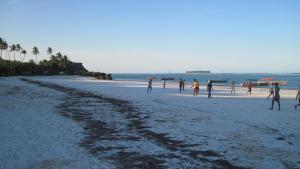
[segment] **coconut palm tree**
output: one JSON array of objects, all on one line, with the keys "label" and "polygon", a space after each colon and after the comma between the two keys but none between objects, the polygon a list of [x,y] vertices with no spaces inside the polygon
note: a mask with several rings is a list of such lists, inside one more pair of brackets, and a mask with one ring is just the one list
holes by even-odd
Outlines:
[{"label": "coconut palm tree", "polygon": [[2,52],[3,48],[2,50],[4,41],[0,36],[0,48],[1,52],[0,59],[2,59]]},{"label": "coconut palm tree", "polygon": [[14,60],[15,62],[15,57],[16,45],[14,44],[13,43],[10,47],[10,52],[14,52]]},{"label": "coconut palm tree", "polygon": [[19,45],[21,44],[16,44],[16,51],[19,52],[19,55],[21,61],[21,57],[22,47]]},{"label": "coconut palm tree", "polygon": [[51,57],[53,51],[51,47],[48,47],[47,51],[47,55],[48,53]]},{"label": "coconut palm tree", "polygon": [[8,48],[8,44],[7,43],[4,39],[0,38],[0,47],[1,53],[0,57],[2,58],[2,51],[7,49]]},{"label": "coconut palm tree", "polygon": [[34,56],[35,54],[36,58],[36,64],[37,62],[37,56],[39,53],[39,51],[37,47],[35,46],[34,45],[32,52]]},{"label": "coconut palm tree", "polygon": [[62,52],[58,52],[56,55],[59,60],[64,56],[60,53]]},{"label": "coconut palm tree", "polygon": [[25,57],[25,56],[27,53],[27,52],[24,48],[21,53],[23,54],[23,58],[22,61],[24,61]]},{"label": "coconut palm tree", "polygon": [[68,62],[69,59],[68,59],[67,55],[64,55],[62,58],[63,68],[66,73],[66,70]]}]

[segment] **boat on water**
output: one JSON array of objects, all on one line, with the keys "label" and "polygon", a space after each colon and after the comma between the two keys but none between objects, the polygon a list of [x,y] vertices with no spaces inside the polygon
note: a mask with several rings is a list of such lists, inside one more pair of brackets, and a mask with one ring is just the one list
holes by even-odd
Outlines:
[{"label": "boat on water", "polygon": [[287,81],[274,81],[273,78],[264,78],[260,79],[248,79],[248,82],[242,83],[241,82],[241,87],[248,87],[249,85],[249,81],[250,81],[253,87],[267,86],[271,85],[275,85],[277,83],[282,86],[285,85],[289,84],[288,83]]},{"label": "boat on water", "polygon": [[287,85],[289,83],[286,81],[272,81],[268,83],[271,85],[276,85],[274,84],[278,83],[278,85]]},{"label": "boat on water", "polygon": [[[261,81],[251,81],[252,86],[255,87],[264,86],[268,86],[269,84],[269,82]],[[249,86],[249,82],[244,82],[246,83],[241,83],[241,87],[248,87]]]},{"label": "boat on water", "polygon": [[175,80],[175,78],[171,77],[162,77],[161,80]]},{"label": "boat on water", "polygon": [[153,76],[152,76],[147,78],[150,80],[153,80],[157,78]]},{"label": "boat on water", "polygon": [[223,80],[214,79],[212,80],[208,80],[208,82],[217,83],[226,83],[230,80],[229,79]]}]

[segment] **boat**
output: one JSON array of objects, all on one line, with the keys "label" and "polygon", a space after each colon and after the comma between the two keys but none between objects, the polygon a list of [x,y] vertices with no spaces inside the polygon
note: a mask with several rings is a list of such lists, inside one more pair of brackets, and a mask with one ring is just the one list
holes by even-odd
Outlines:
[{"label": "boat", "polygon": [[273,81],[273,78],[267,77],[265,78],[260,79],[263,81]]},{"label": "boat", "polygon": [[151,76],[153,77],[148,77],[149,80],[153,80],[157,78],[155,77]]},{"label": "boat", "polygon": [[230,80],[229,79],[225,80],[218,80],[214,79],[216,80],[208,80],[208,82],[215,83],[226,83]]},{"label": "boat", "polygon": [[254,80],[254,82],[259,80],[257,79],[246,79],[249,81],[253,82]]},{"label": "boat", "polygon": [[[282,86],[286,85],[289,83],[286,81],[275,81],[271,78],[262,78],[261,80],[253,81],[251,81],[252,86],[255,87],[265,86],[274,85],[277,83]],[[241,83],[241,87],[247,87],[249,86],[249,82],[244,82],[246,83]]]},{"label": "boat", "polygon": [[[255,87],[264,86],[268,86],[269,84],[269,82],[265,81],[251,81],[252,86]],[[247,83],[241,83],[241,87],[248,87],[249,86],[249,82],[245,82]]]},{"label": "boat", "polygon": [[161,80],[175,80],[175,78],[171,77],[162,77]]},{"label": "boat", "polygon": [[289,83],[286,81],[272,81],[268,83],[271,85],[276,85],[274,84],[278,83],[278,85],[287,85]]}]

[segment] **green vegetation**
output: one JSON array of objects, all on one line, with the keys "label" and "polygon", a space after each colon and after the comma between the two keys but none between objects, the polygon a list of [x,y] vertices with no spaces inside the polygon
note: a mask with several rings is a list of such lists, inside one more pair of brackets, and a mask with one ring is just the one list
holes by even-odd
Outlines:
[{"label": "green vegetation", "polygon": [[[50,47],[48,47],[47,52],[50,58],[47,60],[42,60],[38,62],[39,49],[35,45],[32,50],[32,53],[35,57],[35,62],[32,58],[28,62],[24,62],[25,57],[28,51],[22,48],[20,44],[13,44],[9,46],[4,39],[0,38],[0,48],[1,52],[0,59],[0,76],[5,76],[28,75],[76,75],[91,76],[95,77],[99,79],[112,79],[110,74],[95,72],[90,72],[85,69],[81,63],[77,63],[73,62],[69,59],[67,55],[63,55],[61,52],[57,52],[54,56],[53,53],[53,49]],[[16,59],[16,52],[19,53],[19,59]],[[13,59],[11,59],[10,54],[13,53]],[[3,57],[3,53],[5,53],[5,60]]]}]

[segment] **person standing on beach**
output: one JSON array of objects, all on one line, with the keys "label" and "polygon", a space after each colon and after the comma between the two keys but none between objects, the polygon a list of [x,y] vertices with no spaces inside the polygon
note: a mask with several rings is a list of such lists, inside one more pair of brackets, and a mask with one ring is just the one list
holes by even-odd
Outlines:
[{"label": "person standing on beach", "polygon": [[179,85],[179,89],[180,93],[181,93],[183,85],[183,82],[181,78],[180,77]]},{"label": "person standing on beach", "polygon": [[208,98],[212,98],[211,93],[212,89],[213,91],[213,86],[211,80],[210,80],[207,86],[208,96]]},{"label": "person standing on beach", "polygon": [[272,107],[269,109],[273,110],[274,102],[276,101],[277,102],[279,107],[278,110],[280,110],[280,96],[279,91],[280,93],[280,88],[278,87],[278,83],[275,83],[275,91],[274,96],[272,100]]},{"label": "person standing on beach", "polygon": [[274,97],[274,90],[273,83],[269,89],[270,94],[269,95],[267,98],[268,100],[271,96]]},{"label": "person standing on beach", "polygon": [[232,81],[231,86],[231,94],[235,94],[235,81]]},{"label": "person standing on beach", "polygon": [[165,89],[166,85],[166,80],[163,80],[163,89]]},{"label": "person standing on beach", "polygon": [[247,93],[251,95],[252,93],[252,82],[250,80],[248,84],[248,89]]},{"label": "person standing on beach", "polygon": [[151,94],[152,88],[152,79],[150,79],[148,83],[148,86],[147,93],[150,92]]},{"label": "person standing on beach", "polygon": [[294,106],[296,110],[297,108],[300,104],[300,85],[296,96],[296,101],[298,98],[298,104]]},{"label": "person standing on beach", "polygon": [[184,92],[185,88],[185,80],[183,80],[182,85],[182,89]]},{"label": "person standing on beach", "polygon": [[199,91],[199,84],[197,80],[195,79],[194,78],[193,86],[192,86],[194,90],[194,92],[193,96],[197,96]]}]

